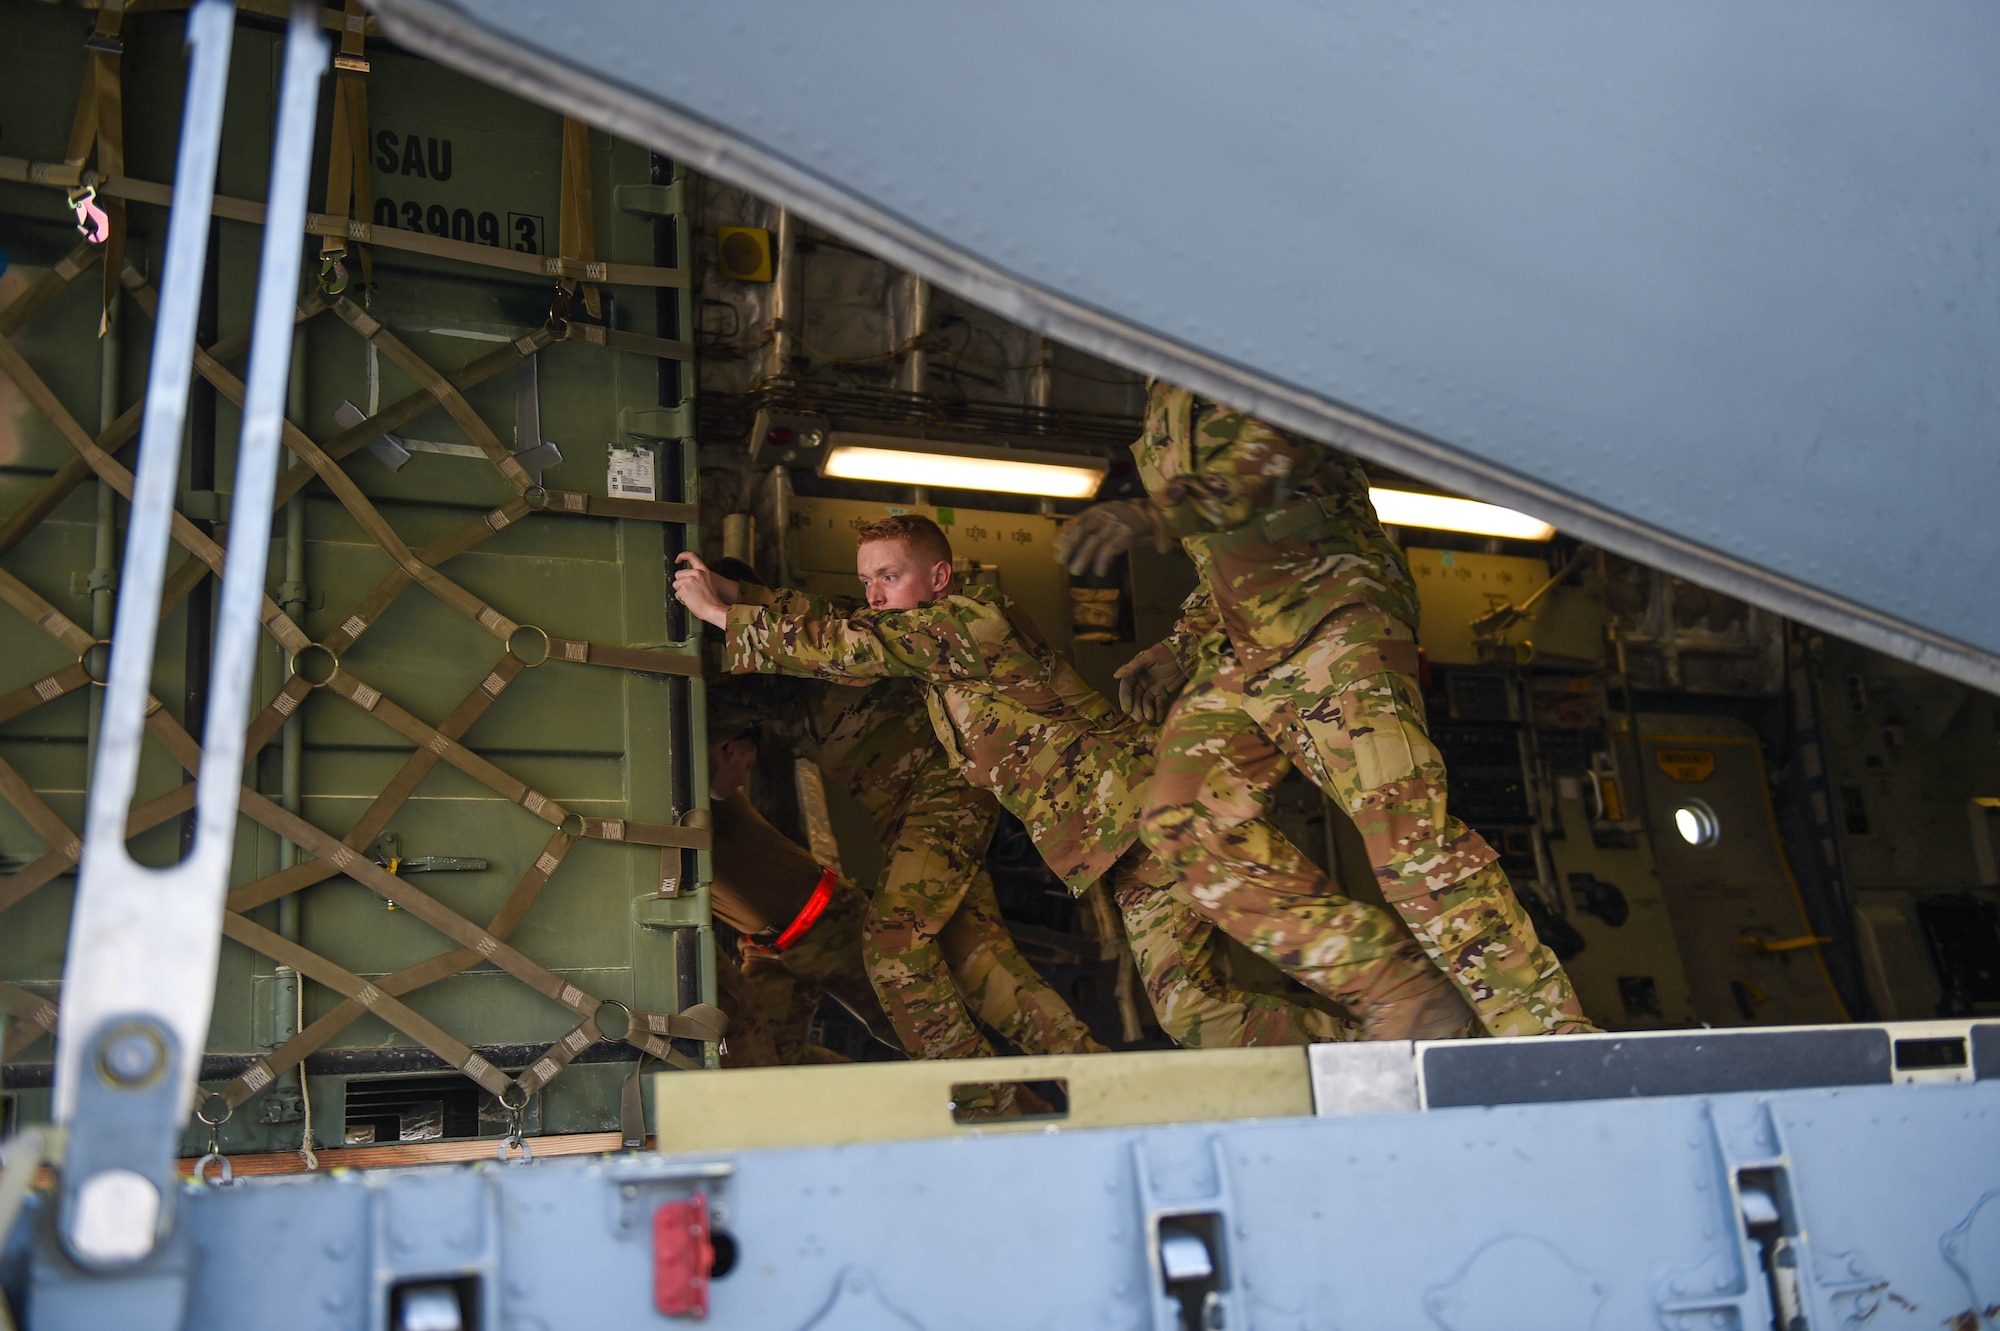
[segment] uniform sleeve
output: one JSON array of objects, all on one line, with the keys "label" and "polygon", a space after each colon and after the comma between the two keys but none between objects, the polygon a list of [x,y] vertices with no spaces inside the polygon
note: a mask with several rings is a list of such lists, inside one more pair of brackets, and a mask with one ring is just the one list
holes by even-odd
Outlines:
[{"label": "uniform sleeve", "polygon": [[986,652],[965,617],[953,603],[941,602],[907,611],[859,611],[841,616],[830,603],[798,594],[811,612],[781,613],[783,607],[742,604],[730,608],[727,629],[727,665],[733,673],[783,673],[825,679],[908,678],[936,682],[985,677],[990,671]]},{"label": "uniform sleeve", "polygon": [[745,582],[739,584],[738,604],[768,607],[781,615],[811,615],[841,613],[851,604],[828,600],[802,591],[786,588],[773,588]]},{"label": "uniform sleeve", "polygon": [[1296,484],[1321,463],[1319,446],[1298,439],[1251,414],[1196,399],[1190,413],[1189,470],[1152,497],[1173,530],[1181,534],[1233,531],[1284,505]]},{"label": "uniform sleeve", "polygon": [[1182,602],[1180,618],[1163,641],[1185,674],[1193,675],[1197,647],[1203,638],[1220,629],[1221,621],[1205,581]]}]

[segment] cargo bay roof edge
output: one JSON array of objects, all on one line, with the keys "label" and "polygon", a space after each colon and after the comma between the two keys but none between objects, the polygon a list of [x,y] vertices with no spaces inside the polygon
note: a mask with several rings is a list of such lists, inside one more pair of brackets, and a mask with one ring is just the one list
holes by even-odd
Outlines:
[{"label": "cargo bay roof edge", "polygon": [[[1825,545],[1797,554],[1810,579],[1755,562],[1741,551],[1749,514],[1717,518],[1700,493],[1671,526],[1618,503],[1560,487],[1436,432],[1423,432],[1146,325],[1002,266],[963,239],[973,226],[946,235],[744,131],[673,99],[672,77],[653,87],[622,80],[608,52],[597,69],[584,56],[612,18],[676,33],[677,42],[656,44],[654,61],[729,64],[728,37],[672,6],[626,13],[612,0],[568,8],[560,24],[534,19],[533,6],[444,0],[381,0],[375,7],[393,39],[447,65],[656,149],[797,212],[829,231],[1009,319],[1139,371],[1166,377],[1227,400],[1300,432],[1477,498],[1528,510],[1584,540],[1989,691],[2000,691],[2000,634],[1990,613],[1970,605],[1956,623],[1926,626],[1903,609],[1926,594],[1861,596],[1836,585],[1871,558],[1851,537],[1868,513],[1827,513]],[[1623,481],[1641,470],[1658,477],[1664,458],[1639,459],[1576,437],[1574,449],[1542,473],[1599,482],[1623,498]],[[1865,458],[1858,438],[1852,456],[1835,456],[1821,468],[1826,473],[1913,466],[1910,450],[1880,449]],[[1802,493],[1796,483],[1775,493],[1765,516],[1789,504],[1821,511],[1844,497],[1837,489]],[[731,28],[776,31],[785,25],[748,20],[739,8],[731,10]],[[843,7],[844,23],[883,13],[893,6]],[[1436,419],[1438,412],[1398,402],[1396,414],[1410,420]],[[1952,492],[1949,461],[1937,463],[1936,493]],[[1792,440],[1816,460],[1824,438]],[[1676,382],[1673,389],[1698,398],[1707,385]],[[1747,477],[1722,477],[1712,494],[1743,484]],[[1799,403],[1805,434],[1818,404]],[[1680,532],[1705,530],[1715,544],[1703,544]],[[1833,74],[1843,67],[1837,51],[1825,61]],[[1246,288],[1237,294],[1254,305],[1263,295]],[[1849,46],[1866,45],[1867,34],[1849,33]],[[1970,402],[1977,384],[1959,386]],[[1849,487],[1866,501],[1866,483]]]}]

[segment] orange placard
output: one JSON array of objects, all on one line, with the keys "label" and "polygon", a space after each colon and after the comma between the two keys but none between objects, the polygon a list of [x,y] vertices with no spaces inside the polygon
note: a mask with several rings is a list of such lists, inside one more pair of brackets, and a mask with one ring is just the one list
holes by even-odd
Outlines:
[{"label": "orange placard", "polygon": [[1715,772],[1716,762],[1714,750],[1689,748],[1660,748],[1655,750],[1655,760],[1659,769],[1674,780],[1687,783],[1698,783],[1706,780]]}]

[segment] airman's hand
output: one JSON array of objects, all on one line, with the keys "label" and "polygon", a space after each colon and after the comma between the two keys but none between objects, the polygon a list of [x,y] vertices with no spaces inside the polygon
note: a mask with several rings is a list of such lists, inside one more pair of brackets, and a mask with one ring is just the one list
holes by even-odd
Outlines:
[{"label": "airman's hand", "polygon": [[674,573],[673,591],[676,598],[697,618],[718,628],[727,628],[727,608],[738,600],[740,592],[739,584],[714,573],[696,553],[689,551],[678,554],[676,562],[685,565]]},{"label": "airman's hand", "polygon": [[1164,721],[1174,702],[1188,681],[1188,677],[1165,642],[1160,642],[1142,651],[1113,673],[1119,679],[1119,703],[1127,713],[1138,719],[1157,725]]},{"label": "airman's hand", "polygon": [[1094,506],[1066,522],[1056,539],[1055,557],[1067,565],[1071,576],[1081,576],[1088,566],[1099,578],[1107,575],[1116,557],[1130,549],[1141,537],[1152,536],[1157,550],[1171,549],[1171,540],[1148,501],[1141,499],[1108,501]]}]

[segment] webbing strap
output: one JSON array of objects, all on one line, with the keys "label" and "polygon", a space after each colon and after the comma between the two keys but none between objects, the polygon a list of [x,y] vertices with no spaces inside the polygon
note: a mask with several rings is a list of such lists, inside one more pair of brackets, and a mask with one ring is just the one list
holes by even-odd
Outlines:
[{"label": "webbing strap", "polygon": [[[51,850],[0,883],[0,914],[4,912],[76,865],[81,842],[74,846]],[[136,808],[129,814],[126,832],[129,838],[180,816],[192,809],[196,787],[188,782]]]},{"label": "webbing strap", "polygon": [[[73,458],[40,486],[25,503],[0,524],[0,554],[6,553],[47,517],[92,473],[82,458]],[[37,278],[0,312],[0,337],[9,336],[98,259],[97,247],[86,243]],[[141,405],[136,403],[96,437],[99,446],[113,455],[138,434],[142,413]]]},{"label": "webbing strap", "polygon": [[568,323],[562,340],[579,342],[661,359],[691,361],[695,357],[692,343],[607,328],[600,324],[573,322]]},{"label": "webbing strap", "polygon": [[[233,1107],[240,1105],[281,1075],[327,1044],[368,1010],[348,997],[259,1062],[266,1075],[259,1077],[254,1065],[221,1092]],[[507,938],[575,842],[557,830],[488,925],[488,931],[501,938]],[[398,997],[468,969],[484,959],[471,948],[457,948],[374,981],[383,992]],[[248,909],[231,902],[232,909]]]},{"label": "webbing strap", "polygon": [[45,1035],[53,1036],[58,1021],[58,1006],[53,1000],[5,983],[0,983],[0,1004],[13,1016],[19,1019],[19,1024],[9,1031],[0,1059],[10,1060]]},{"label": "webbing strap", "polygon": [[[345,653],[382,614],[410,583],[410,576],[400,568],[392,568],[321,644],[337,656]],[[439,541],[417,552],[418,559],[434,567],[472,548],[493,534],[529,512],[525,501],[515,500],[463,526]]]},{"label": "webbing strap", "polygon": [[[304,231],[309,235],[343,237],[354,242],[528,275],[650,288],[686,289],[693,284],[688,269],[599,261],[586,264],[578,260],[533,254],[397,228],[379,228],[351,218],[308,212]],[[58,188],[73,187],[86,177],[96,181],[99,199],[125,199],[170,208],[174,192],[170,185],[121,175],[101,179],[76,167],[0,154],[0,179]],[[212,200],[214,217],[262,226],[267,211],[262,203],[219,194]]]},{"label": "webbing strap", "polygon": [[[358,0],[345,0],[340,49],[334,60],[335,80],[332,114],[329,126],[328,173],[324,204],[329,213],[367,220],[372,214],[372,168],[370,161],[365,74],[368,66],[364,53],[366,19]],[[321,248],[323,264],[339,260],[347,250],[344,238],[325,236]],[[373,296],[372,255],[366,247],[358,247],[365,289]]]},{"label": "webbing strap", "polygon": [[[85,75],[64,164],[81,170],[94,145],[97,155],[97,174],[106,177],[120,176],[124,173],[121,61],[124,0],[102,0],[89,40]],[[122,199],[106,197],[99,205],[107,220],[103,247],[106,261],[99,332],[100,338],[108,330],[108,312],[117,288],[115,276],[123,264],[127,232],[126,205]]]},{"label": "webbing strap", "polygon": [[0,758],[0,794],[51,848],[69,857],[72,863],[80,854],[81,840],[40,797],[10,764]]},{"label": "webbing strap", "polygon": [[[0,882],[0,913],[5,911],[76,865],[81,843],[52,850]],[[246,738],[246,763],[268,746],[310,686],[295,676],[250,725]],[[126,834],[128,839],[187,813],[193,806],[196,785],[188,782],[134,808],[128,815]],[[157,698],[148,697],[148,719],[162,710]]]},{"label": "webbing strap", "polygon": [[[419,389],[385,409],[328,439],[321,449],[330,460],[340,461],[387,432],[400,428],[438,403],[427,390]],[[548,334],[531,334],[471,363],[452,378],[454,387],[465,391],[510,368],[548,344]],[[209,572],[199,561],[190,561],[167,578],[162,598],[163,610],[177,605]],[[291,466],[279,479],[274,502],[279,510],[319,474],[302,459]],[[442,562],[420,553],[427,563]],[[407,578],[395,586],[398,593],[407,583]]]},{"label": "webbing strap", "polygon": [[570,813],[565,807],[517,779],[419,719],[343,668],[336,670],[326,689],[344,698],[469,777],[552,825],[560,825]]},{"label": "webbing strap", "polygon": [[[241,787],[238,810],[403,909],[547,997],[586,1018],[594,1018],[602,1002],[375,863],[248,787]],[[253,924],[232,910],[224,917],[225,934],[338,991],[396,1026],[497,1095],[501,1091],[483,1079],[491,1064],[390,997],[331,962]],[[681,1014],[635,1013],[625,1041],[683,1068],[699,1066],[648,1031],[674,1038],[719,1039],[727,1018],[712,1006],[698,1005]],[[191,774],[198,771],[201,753],[191,738],[162,708],[148,715],[147,725]]]},{"label": "webbing strap", "polygon": [[[264,929],[233,911],[225,913],[222,927],[225,935],[332,989],[420,1043],[494,1095],[504,1095],[512,1080],[479,1054],[372,983],[272,931]],[[270,1084],[263,1080],[255,1089]]]},{"label": "webbing strap", "polygon": [[[0,338],[0,371],[12,378],[28,400],[49,419],[68,445],[90,464],[91,469],[130,502],[134,486],[132,473],[114,460],[74,419],[8,339]],[[173,538],[219,575],[223,565],[223,549],[176,511],[171,516]],[[309,640],[268,596],[264,598],[263,623],[287,649],[295,651],[309,644]]]},{"label": "webbing strap", "polygon": [[697,506],[678,502],[652,501],[584,494],[577,492],[548,490],[546,511],[654,521],[664,523],[693,524],[699,521]]},{"label": "webbing strap", "polygon": [[663,824],[621,819],[600,819],[584,818],[582,835],[589,838],[625,843],[704,851],[713,849],[712,832],[707,826],[694,824],[684,825]]},{"label": "webbing strap", "polygon": [[[428,591],[504,642],[519,626],[449,578],[419,560],[347,474],[300,429],[288,421],[280,421],[285,446],[310,465],[361,527],[395,562]],[[245,384],[200,347],[194,352],[196,371],[239,407],[244,401]],[[140,275],[128,268],[126,283],[136,303],[150,317],[154,317],[158,297]],[[335,307],[351,305],[343,299]]]},{"label": "webbing strap", "polygon": [[4,695],[0,695],[0,724],[84,686],[90,682],[88,671],[78,662]]},{"label": "webbing strap", "polygon": [[75,624],[33,590],[4,570],[0,570],[0,600],[11,606],[71,651],[80,655],[89,650],[94,641],[90,634]]},{"label": "webbing strap", "polygon": [[[564,118],[561,164],[561,189],[559,211],[559,253],[564,264],[575,263],[584,274],[596,265],[591,161],[589,151],[589,127],[582,121]],[[602,318],[600,293],[593,282],[585,281],[578,287],[592,319]]]},{"label": "webbing strap", "polygon": [[40,274],[0,310],[0,335],[9,336],[100,258],[99,247],[86,241],[74,249],[53,267]]},{"label": "webbing strap", "polygon": [[334,313],[418,382],[442,405],[484,455],[498,467],[517,493],[527,490],[534,482],[448,378],[437,371],[365,311],[344,298],[333,302]]},{"label": "webbing strap", "polygon": [[[582,1016],[592,1017],[602,1005],[601,1001],[413,886],[353,851],[309,823],[246,787],[239,794],[239,807],[250,819],[322,858],[330,859],[342,873],[397,905],[556,1003]],[[698,1005],[679,1015],[636,1013],[626,1041],[664,1058],[675,1054],[662,1040],[649,1038],[639,1027],[670,1037],[718,1039],[723,1019],[717,1010]]]},{"label": "webbing strap", "polygon": [[549,643],[550,659],[655,674],[698,678],[702,672],[702,660],[698,655],[672,653],[647,649],[615,646],[586,641],[550,637]]},{"label": "webbing strap", "polygon": [[[418,747],[341,840],[354,851],[361,851],[371,844],[440,760],[436,752],[427,747]],[[323,860],[306,860],[232,891],[226,901],[231,909],[246,911],[340,874],[340,869]],[[504,658],[458,706],[439,729],[455,740],[480,718],[524,667],[510,658]]]}]

